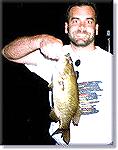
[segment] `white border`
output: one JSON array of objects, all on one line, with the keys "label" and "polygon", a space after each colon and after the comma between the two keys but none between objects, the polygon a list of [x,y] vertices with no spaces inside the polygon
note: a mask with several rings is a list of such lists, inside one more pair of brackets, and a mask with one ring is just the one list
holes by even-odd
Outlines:
[{"label": "white border", "polygon": [[[111,148],[107,148],[108,149],[112,150],[117,149],[118,149],[118,143],[117,145],[118,141],[118,128],[117,130],[118,122],[118,118],[117,120],[118,114],[118,109],[117,104],[118,106],[117,102],[118,104],[117,99],[118,101],[117,92],[117,86],[118,84],[117,77],[118,74],[117,69],[118,71],[117,67],[118,63],[117,65],[118,48],[118,37],[117,39],[118,31],[117,33],[118,29],[117,30],[118,26],[117,28],[118,24],[118,18],[117,20],[118,16],[118,0],[114,0],[113,5],[114,3],[114,10],[113,8],[114,14],[114,28],[113,26],[114,30],[114,38],[113,38],[115,46],[114,47],[114,53],[116,56],[116,76],[115,74],[116,78],[116,97],[115,95],[116,99],[116,123],[115,128],[116,126],[116,137],[115,137],[116,139],[115,144],[116,142],[116,146],[112,148],[111,146]],[[7,147],[9,148],[0,145],[0,150],[3,149],[12,149],[16,148],[15,149],[15,150],[24,149],[22,150],[28,149],[33,150],[39,148],[37,149],[44,150],[51,150],[57,148],[55,149],[60,149],[60,147],[54,147],[50,146],[47,148],[41,148],[36,146],[36,148],[33,146],[27,147],[27,145],[25,149],[24,145],[22,148],[22,146],[18,147],[14,147],[14,148],[12,147]],[[90,149],[88,150],[98,149],[105,150],[106,148],[98,148],[97,147],[95,148],[81,148],[81,150],[83,150]],[[63,148],[63,150],[67,149],[68,148]],[[70,148],[68,149],[72,149],[74,148]]]}]

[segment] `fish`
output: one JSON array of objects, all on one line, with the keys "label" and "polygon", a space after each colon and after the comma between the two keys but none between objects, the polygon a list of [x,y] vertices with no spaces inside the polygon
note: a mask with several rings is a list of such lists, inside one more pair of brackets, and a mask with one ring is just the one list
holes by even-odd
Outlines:
[{"label": "fish", "polygon": [[70,124],[72,120],[73,125],[76,126],[78,125],[80,118],[81,115],[79,103],[79,91],[77,82],[77,78],[76,74],[74,70],[72,59],[69,53],[60,58],[57,63],[56,68],[53,74],[52,84],[50,84],[52,88],[52,93],[53,107],[50,113],[50,116],[53,121],[58,122],[59,120],[59,127],[52,135],[52,136],[59,133],[63,134],[60,136],[62,137],[64,142],[68,145],[70,141]]}]

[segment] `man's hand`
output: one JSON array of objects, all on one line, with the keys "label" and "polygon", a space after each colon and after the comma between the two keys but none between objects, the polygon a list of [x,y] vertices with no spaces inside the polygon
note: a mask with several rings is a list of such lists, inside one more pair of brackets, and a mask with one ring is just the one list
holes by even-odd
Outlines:
[{"label": "man's hand", "polygon": [[41,37],[40,48],[41,52],[44,56],[45,57],[48,59],[57,60],[61,57],[62,53],[63,42],[59,39],[54,37],[54,36],[49,35],[45,34],[42,34]]}]

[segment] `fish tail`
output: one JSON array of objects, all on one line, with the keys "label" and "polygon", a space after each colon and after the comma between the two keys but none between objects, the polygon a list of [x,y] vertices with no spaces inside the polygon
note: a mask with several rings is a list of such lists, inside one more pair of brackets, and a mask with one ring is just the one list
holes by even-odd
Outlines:
[{"label": "fish tail", "polygon": [[63,137],[63,141],[68,145],[70,141],[70,129],[62,129],[58,128],[52,135],[52,136],[56,134],[62,133],[62,136],[60,137]]},{"label": "fish tail", "polygon": [[62,133],[62,131],[59,127],[52,135],[52,136],[56,134]]},{"label": "fish tail", "polygon": [[70,141],[70,129],[65,129],[67,130],[63,130],[62,135],[64,142],[68,145]]}]

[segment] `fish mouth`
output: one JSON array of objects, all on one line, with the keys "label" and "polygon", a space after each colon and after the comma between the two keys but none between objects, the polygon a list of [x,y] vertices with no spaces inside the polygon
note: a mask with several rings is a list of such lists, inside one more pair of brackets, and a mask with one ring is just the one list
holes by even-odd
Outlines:
[{"label": "fish mouth", "polygon": [[71,64],[73,63],[72,59],[70,55],[70,53],[67,53],[65,56],[65,62]]},{"label": "fish mouth", "polygon": [[68,53],[64,56],[69,57],[70,57],[70,53]]}]

